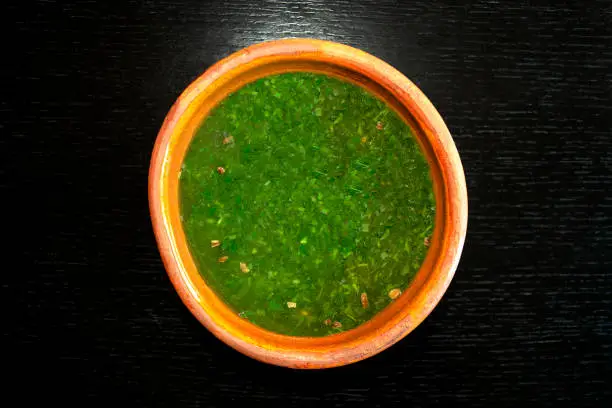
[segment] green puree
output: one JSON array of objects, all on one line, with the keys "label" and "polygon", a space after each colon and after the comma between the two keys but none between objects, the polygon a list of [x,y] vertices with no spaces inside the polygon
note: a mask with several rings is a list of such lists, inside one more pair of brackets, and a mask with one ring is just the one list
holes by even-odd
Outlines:
[{"label": "green puree", "polygon": [[214,109],[197,132],[186,155],[180,178],[181,215],[191,253],[204,279],[238,315],[261,327],[278,333],[299,336],[323,336],[351,329],[367,321],[393,301],[391,297],[406,289],[423,262],[434,223],[435,204],[428,164],[408,126],[384,103],[360,87],[324,75],[308,73],[291,73],[265,77],[239,89]]}]

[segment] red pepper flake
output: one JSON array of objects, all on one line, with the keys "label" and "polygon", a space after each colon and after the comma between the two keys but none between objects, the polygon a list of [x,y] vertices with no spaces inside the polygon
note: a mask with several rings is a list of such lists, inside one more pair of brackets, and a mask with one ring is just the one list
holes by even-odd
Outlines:
[{"label": "red pepper flake", "polygon": [[228,256],[223,256],[219,258],[218,257],[218,262],[220,263],[224,263],[228,260]]},{"label": "red pepper flake", "polygon": [[326,319],[323,323],[327,326],[331,325],[332,324],[331,319],[327,318],[329,319]]},{"label": "red pepper flake", "polygon": [[211,248],[219,247],[221,243],[219,240],[211,240]]},{"label": "red pepper flake", "polygon": [[429,248],[431,241],[429,237],[425,237],[424,240],[424,244],[427,248],[428,246]]},{"label": "red pepper flake", "polygon": [[391,290],[390,290],[388,294],[389,297],[393,300],[397,299],[401,294],[402,293],[400,289],[399,288],[395,288]]},{"label": "red pepper flake", "polygon": [[220,166],[216,169],[218,173],[218,174],[222,175],[224,174],[226,170],[222,167]]},{"label": "red pepper flake", "polygon": [[332,325],[333,328],[341,328],[342,326],[342,325],[339,321],[335,321]]},{"label": "red pepper flake", "polygon": [[248,273],[250,270],[247,265],[246,263],[241,262],[240,265],[240,270],[244,273]]},{"label": "red pepper flake", "polygon": [[223,142],[222,140],[223,145],[233,144],[234,143],[234,139],[233,136],[229,135],[231,136],[224,137]]},{"label": "red pepper flake", "polygon": [[361,302],[362,306],[364,309],[368,308],[369,304],[367,295],[365,292],[361,294]]},{"label": "red pepper flake", "polygon": [[376,126],[377,130],[382,130],[384,127],[383,123],[379,121],[380,122],[377,122]]}]

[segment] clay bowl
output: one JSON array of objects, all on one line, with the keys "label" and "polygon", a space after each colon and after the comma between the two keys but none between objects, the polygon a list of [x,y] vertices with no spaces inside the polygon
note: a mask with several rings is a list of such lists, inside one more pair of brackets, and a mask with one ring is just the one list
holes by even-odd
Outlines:
[{"label": "clay bowl", "polygon": [[[425,319],[443,296],[453,276],[461,254],[467,227],[467,196],[464,174],[458,153],[447,127],[433,105],[417,87],[393,67],[371,55],[351,47],[331,42],[308,39],[292,39],[268,42],[251,46],[235,53],[212,66],[183,92],[169,112],[158,135],[153,152],[149,176],[149,198],[152,221],[160,252],[171,281],[182,300],[196,318],[218,338],[244,354],[267,363],[295,368],[325,368],[349,364],[376,354],[403,338]],[[400,297],[368,322],[350,331],[319,338],[295,337],[277,334],[258,327],[238,316],[208,287],[198,271],[188,248],[179,213],[179,172],[188,146],[198,127],[213,107],[228,95],[248,83],[265,76],[292,71],[306,71],[322,73],[350,81],[368,89],[389,104],[411,126],[430,164],[437,206],[434,232],[426,259],[413,281]]]}]

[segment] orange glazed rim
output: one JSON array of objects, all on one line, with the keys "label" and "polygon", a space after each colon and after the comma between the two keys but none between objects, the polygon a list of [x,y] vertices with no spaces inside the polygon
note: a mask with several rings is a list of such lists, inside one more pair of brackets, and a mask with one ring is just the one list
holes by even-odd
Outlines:
[{"label": "orange glazed rim", "polygon": [[[433,105],[417,87],[398,71],[383,61],[358,49],[332,42],[312,39],[285,39],[253,45],[237,52],[218,62],[188,86],[169,111],[156,140],[149,173],[149,204],[154,231],[163,261],[171,281],[182,300],[195,317],[216,336],[230,346],[246,355],[267,363],[294,368],[326,368],[348,364],[367,358],[387,348],[408,334],[426,318],[444,294],[455,272],[463,246],[467,227],[467,196],[464,173],[458,153],[447,127]],[[430,248],[418,273],[401,296],[367,322],[349,331],[320,338],[281,335],[261,328],[240,317],[221,300],[205,282],[198,270],[190,253],[180,218],[179,199],[179,177],[183,160],[192,137],[210,110],[229,94],[257,79],[271,74],[304,71],[323,73],[349,81],[364,87],[388,103],[411,127],[430,165],[436,203],[435,225]]]}]

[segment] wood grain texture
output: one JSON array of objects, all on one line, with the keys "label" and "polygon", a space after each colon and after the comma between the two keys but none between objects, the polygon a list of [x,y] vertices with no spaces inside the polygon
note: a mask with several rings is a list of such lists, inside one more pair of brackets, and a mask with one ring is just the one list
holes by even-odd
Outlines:
[{"label": "wood grain texture", "polygon": [[[205,3],[177,1],[125,1],[115,6],[89,0],[73,4],[48,1],[7,7],[20,57],[2,68],[6,100],[1,104],[3,137],[0,145],[8,159],[2,185],[7,194],[17,193],[22,235],[15,236],[22,265],[1,285],[11,302],[11,316],[4,337],[14,349],[16,380],[42,379],[46,399],[121,400],[143,406],[223,406],[229,401],[290,407],[317,404],[336,406],[417,406],[450,403],[478,406],[526,404],[557,407],[562,401],[601,407],[612,401],[609,383],[612,376],[612,151],[612,9],[609,1],[573,2],[451,2],[303,1],[299,2],[245,1]],[[372,359],[348,367],[320,372],[299,372],[263,365],[230,349],[205,330],[182,305],[165,274],[154,241],[147,208],[147,172],[152,145],[166,112],[183,88],[217,59],[252,43],[277,37],[319,37],[356,46],[391,63],[420,87],[441,113],[454,137],[465,167],[470,201],[470,223],[462,261],[447,294],[427,320],[404,340]]]}]

